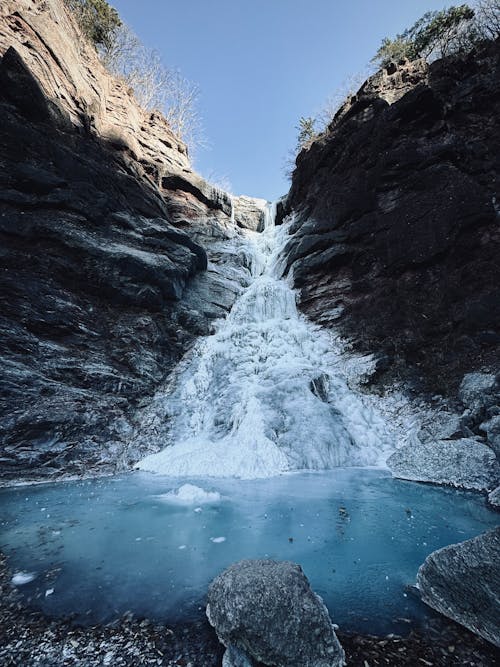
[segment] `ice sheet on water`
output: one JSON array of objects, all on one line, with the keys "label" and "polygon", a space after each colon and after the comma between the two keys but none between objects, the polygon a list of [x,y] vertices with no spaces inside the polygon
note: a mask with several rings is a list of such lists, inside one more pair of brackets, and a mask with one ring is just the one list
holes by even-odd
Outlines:
[{"label": "ice sheet on water", "polygon": [[[255,258],[249,261],[254,280],[236,301],[230,313],[213,335],[200,340],[195,351],[181,369],[174,389],[163,397],[164,411],[169,417],[157,438],[158,453],[145,457],[138,465],[140,469],[176,476],[204,476],[252,478],[267,477],[294,470],[320,470],[343,466],[373,466],[382,464],[395,447],[395,432],[370,398],[351,388],[339,370],[338,356],[327,333],[303,317],[297,310],[295,293],[280,275],[280,250],[286,242],[286,225],[276,230],[270,209],[266,215],[265,230],[260,234],[248,232],[244,251]],[[328,396],[321,398],[310,388],[321,374],[330,377]]]},{"label": "ice sheet on water", "polygon": [[16,586],[24,585],[33,581],[36,577],[36,573],[24,572],[21,571],[14,574],[11,580],[11,583]]},{"label": "ice sheet on water", "polygon": [[177,489],[161,495],[155,496],[155,498],[165,503],[185,505],[197,505],[209,503],[215,503],[221,501],[221,496],[219,492],[215,491],[207,491],[195,485],[189,484],[184,484]]}]

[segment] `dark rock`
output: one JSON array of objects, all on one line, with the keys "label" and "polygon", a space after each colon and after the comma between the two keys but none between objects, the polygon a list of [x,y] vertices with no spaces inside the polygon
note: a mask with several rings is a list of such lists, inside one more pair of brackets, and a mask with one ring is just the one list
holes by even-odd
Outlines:
[{"label": "dark rock", "polygon": [[208,593],[207,616],[222,642],[228,649],[228,660],[236,651],[239,660],[227,663],[235,666],[245,664],[241,653],[246,654],[247,659],[278,667],[331,667],[344,665],[344,653],[337,639],[326,608],[322,601],[311,589],[307,579],[297,564],[267,560],[245,560],[231,566],[211,583]]},{"label": "dark rock", "polygon": [[488,420],[480,425],[481,430],[486,431],[488,445],[492,448],[496,455],[500,461],[500,415],[495,415]]},{"label": "dark rock", "polygon": [[316,322],[334,328],[352,342],[356,350],[395,357],[392,366],[377,378],[382,383],[411,379],[419,390],[454,394],[464,373],[483,367],[498,368],[498,332],[500,328],[500,272],[497,260],[500,242],[496,202],[500,185],[498,156],[500,152],[500,43],[496,40],[467,55],[447,58],[428,65],[421,61],[401,64],[375,74],[341,108],[325,133],[299,154],[284,212],[296,214],[287,251],[287,268],[300,292],[300,308]]},{"label": "dark rock", "polygon": [[419,569],[417,576],[417,584],[423,601],[436,610],[500,647],[500,617],[498,613],[500,593],[500,527],[472,539],[434,551]]},{"label": "dark rock", "polygon": [[395,477],[418,481],[452,485],[470,489],[483,490],[489,490],[495,488],[500,480],[500,467],[493,451],[485,445],[473,439],[462,438],[455,440],[430,441],[423,443],[414,443],[408,444],[396,450],[387,460],[387,465]]},{"label": "dark rock", "polygon": [[317,397],[324,402],[328,402],[328,398],[330,379],[328,375],[323,373],[319,376],[310,381],[310,388],[313,394]]},{"label": "dark rock", "polygon": [[246,278],[238,254],[229,248],[236,231],[230,222],[230,198],[191,171],[186,151],[161,115],[141,110],[122,82],[111,77],[68,15],[63,0],[49,0],[35,5],[29,0],[7,0],[0,9],[0,271],[0,361],[3,370],[0,391],[0,474],[5,480],[23,476],[49,477],[59,472],[75,474],[121,469],[141,456],[141,449],[131,442],[134,432],[134,415],[162,383],[197,336],[209,332],[210,320],[228,310]]}]

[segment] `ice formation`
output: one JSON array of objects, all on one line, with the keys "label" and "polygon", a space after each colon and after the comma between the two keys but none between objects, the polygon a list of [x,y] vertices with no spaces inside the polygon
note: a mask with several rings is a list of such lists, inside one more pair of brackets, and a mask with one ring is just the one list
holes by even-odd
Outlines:
[{"label": "ice formation", "polygon": [[[191,505],[197,505],[218,502],[221,500],[221,494],[215,491],[207,491],[195,485],[189,484],[184,484],[177,489],[164,494],[156,496],[157,499],[166,502],[174,504]],[[199,509],[197,507],[195,511]]]},{"label": "ice formation", "polygon": [[18,586],[24,585],[33,581],[36,577],[35,573],[21,572],[17,572],[12,576],[11,582],[13,585]]},{"label": "ice formation", "polygon": [[140,469],[176,476],[203,476],[253,478],[272,476],[286,471],[327,469],[343,466],[365,466],[380,465],[394,448],[394,436],[387,422],[368,399],[360,393],[350,389],[346,381],[335,369],[338,364],[329,335],[302,316],[297,310],[295,292],[281,276],[280,256],[287,238],[289,224],[274,227],[275,208],[269,204],[266,213],[263,233],[247,232],[242,247],[252,278],[249,286],[237,300],[227,318],[219,323],[216,333],[201,340],[182,368],[175,387],[163,399],[167,404],[168,419],[160,441],[161,451],[146,457],[137,465]]}]

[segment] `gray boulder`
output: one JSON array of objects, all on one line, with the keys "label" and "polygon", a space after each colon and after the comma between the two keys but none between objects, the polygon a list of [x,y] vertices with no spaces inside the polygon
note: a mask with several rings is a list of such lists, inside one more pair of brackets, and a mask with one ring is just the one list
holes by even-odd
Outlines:
[{"label": "gray boulder", "polygon": [[461,415],[444,411],[435,411],[424,420],[418,433],[418,439],[422,442],[460,438],[465,435],[462,423]]},{"label": "gray boulder", "polygon": [[500,527],[469,540],[438,550],[429,555],[418,571],[417,582],[423,601],[434,609],[457,622],[496,645],[500,647]]},{"label": "gray boulder", "polygon": [[487,421],[482,423],[480,426],[481,429],[486,432],[487,436],[487,441],[489,445],[500,459],[500,415],[496,415]]},{"label": "gray boulder", "polygon": [[387,460],[387,464],[395,477],[417,481],[445,484],[476,490],[489,490],[496,487],[500,479],[500,468],[493,451],[485,445],[473,439],[462,438],[455,440],[445,440],[406,445],[395,451]]},{"label": "gray boulder", "polygon": [[223,663],[225,667],[249,667],[255,661],[276,667],[339,667],[344,664],[345,654],[337,638],[326,608],[321,598],[314,593],[300,566],[290,562],[278,562],[270,560],[243,560],[229,567],[211,583],[208,592],[207,617],[215,629],[220,640],[227,648]]},{"label": "gray boulder", "polygon": [[495,404],[499,398],[500,390],[498,379],[494,374],[478,373],[470,373],[465,375],[460,385],[458,395],[464,406],[470,410],[474,414],[479,414],[483,409]]},{"label": "gray boulder", "polygon": [[488,500],[489,504],[493,506],[495,508],[500,509],[500,486],[499,486],[494,489],[494,490],[490,492],[488,496]]}]

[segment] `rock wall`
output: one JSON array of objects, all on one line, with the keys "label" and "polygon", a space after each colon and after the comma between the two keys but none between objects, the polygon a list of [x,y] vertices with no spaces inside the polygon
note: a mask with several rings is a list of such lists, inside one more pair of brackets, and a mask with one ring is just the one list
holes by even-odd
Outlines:
[{"label": "rock wall", "polygon": [[226,312],[242,285],[240,272],[226,278],[217,267],[240,262],[230,243],[237,230],[231,222],[231,199],[191,171],[186,148],[172,133],[161,114],[142,111],[125,85],[107,74],[92,47],[86,44],[61,0],[4,0],[0,7],[0,313],[2,381],[0,391],[0,474],[4,478],[113,470],[130,463],[129,441],[135,408],[150,396],[197,336],[210,330],[210,320]]},{"label": "rock wall", "polygon": [[284,213],[295,213],[294,235],[289,244],[287,268],[300,292],[300,307],[311,319],[341,332],[357,349],[377,354],[378,380],[387,383],[410,379],[414,390],[453,395],[464,373],[474,370],[497,371],[500,336],[499,200],[500,112],[500,43],[489,43],[467,56],[447,58],[428,65],[420,61],[392,66],[369,79],[338,113],[326,132],[299,155]]}]

